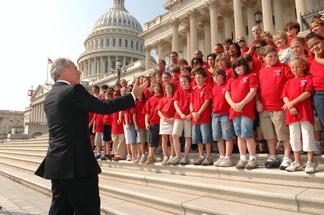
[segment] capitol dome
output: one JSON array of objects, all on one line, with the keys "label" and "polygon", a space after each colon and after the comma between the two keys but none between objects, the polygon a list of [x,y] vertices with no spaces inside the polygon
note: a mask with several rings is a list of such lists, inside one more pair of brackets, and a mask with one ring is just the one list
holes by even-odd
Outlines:
[{"label": "capitol dome", "polygon": [[85,51],[80,56],[77,62],[82,75],[82,80],[90,82],[93,82],[105,77],[112,73],[116,68],[117,64],[124,68],[129,65],[140,60],[144,60],[144,40],[138,35],[143,32],[142,27],[135,17],[131,16],[124,6],[125,0],[113,0],[113,4],[111,8],[96,21],[91,32],[84,42]]},{"label": "capitol dome", "polygon": [[118,1],[114,1],[114,5],[113,6],[108,12],[101,16],[95,24],[93,28],[93,32],[104,29],[109,28],[119,28],[117,27],[127,28],[134,31],[138,33],[142,33],[144,31],[143,30],[139,22],[131,15],[129,13],[125,8],[124,5],[124,0],[116,0]]}]

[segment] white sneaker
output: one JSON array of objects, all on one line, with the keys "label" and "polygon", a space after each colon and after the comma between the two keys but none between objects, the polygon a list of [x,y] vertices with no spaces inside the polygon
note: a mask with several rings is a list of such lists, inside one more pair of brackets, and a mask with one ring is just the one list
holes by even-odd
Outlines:
[{"label": "white sneaker", "polygon": [[146,159],[146,155],[144,154],[142,154],[140,158],[139,163],[142,164],[144,163]]},{"label": "white sneaker", "polygon": [[131,161],[132,160],[132,156],[129,154],[128,154],[126,159],[127,161]]},{"label": "white sneaker", "polygon": [[284,158],[281,163],[279,167],[281,171],[282,170],[286,170],[287,166],[288,168],[292,162],[293,161],[289,158],[284,157]]},{"label": "white sneaker", "polygon": [[169,157],[168,156],[164,156],[163,160],[161,164],[162,165],[167,165],[168,163]]},{"label": "white sneaker", "polygon": [[286,171],[291,172],[297,171],[301,171],[303,168],[301,164],[296,162],[296,161],[292,162],[286,169]]},{"label": "white sneaker", "polygon": [[305,173],[312,174],[310,173],[315,173],[316,171],[315,165],[314,162],[309,162],[309,160],[306,164],[305,171]]},{"label": "white sneaker", "polygon": [[172,162],[175,158],[175,156],[170,156],[167,162],[167,164],[170,164],[168,165],[172,164]]},{"label": "white sneaker", "polygon": [[214,162],[214,166],[220,166],[220,165],[225,159],[225,157],[221,157],[223,158],[219,158],[218,160]]}]

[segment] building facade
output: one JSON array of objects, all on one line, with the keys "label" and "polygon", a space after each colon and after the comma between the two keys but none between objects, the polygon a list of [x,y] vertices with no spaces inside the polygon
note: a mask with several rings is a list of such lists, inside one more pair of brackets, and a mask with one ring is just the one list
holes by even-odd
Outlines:
[{"label": "building facade", "polygon": [[124,0],[114,0],[112,8],[98,19],[94,26],[92,31],[86,39],[84,43],[85,49],[84,53],[82,53],[77,62],[82,75],[82,79],[91,83],[111,75],[114,70],[116,77],[117,69],[127,70],[127,66],[139,60],[144,61],[144,40],[138,35],[143,32],[141,24],[137,20],[136,18],[129,14],[124,5]]},{"label": "building facade", "polygon": [[[144,31],[141,35],[145,41],[145,53],[147,59],[153,49],[156,50],[159,59],[163,59],[169,55],[170,51],[177,51],[180,56],[188,60],[192,57],[195,50],[199,49],[203,51],[206,55],[212,52],[215,44],[222,41],[226,38],[236,38],[243,35],[247,40],[252,40],[251,29],[256,23],[254,15],[259,10],[262,14],[262,19],[260,24],[264,31],[275,32],[283,29],[284,23],[291,19],[296,20],[301,24],[301,15],[307,12],[324,6],[324,0],[167,0],[164,6],[167,12],[144,24]],[[146,69],[151,68],[150,61],[146,60]]]},{"label": "building facade", "polygon": [[7,135],[12,132],[14,133],[23,131],[24,121],[24,112],[22,111],[17,111],[1,110],[0,113],[0,141],[7,138]]}]

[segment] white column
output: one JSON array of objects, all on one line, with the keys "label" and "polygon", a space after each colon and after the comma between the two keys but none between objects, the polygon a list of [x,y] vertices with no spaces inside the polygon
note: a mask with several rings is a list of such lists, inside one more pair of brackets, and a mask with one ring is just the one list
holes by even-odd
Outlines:
[{"label": "white column", "polygon": [[87,77],[90,76],[91,72],[91,63],[90,59],[87,59],[88,68],[87,73]]},{"label": "white column", "polygon": [[244,36],[243,22],[242,9],[241,0],[233,0],[234,16],[235,35],[235,39],[241,36]]},{"label": "white column", "polygon": [[92,70],[91,73],[92,76],[95,75],[95,60],[93,57],[91,60],[92,69],[90,70]]},{"label": "white column", "polygon": [[213,50],[214,46],[217,42],[220,42],[218,27],[217,7],[216,1],[217,0],[209,0],[209,7],[210,17],[210,21],[211,39],[210,37],[211,43],[211,50]]},{"label": "white column", "polygon": [[314,10],[315,3],[314,0],[306,0],[306,5],[307,11],[306,9],[307,12],[310,11]]},{"label": "white column", "polygon": [[191,60],[192,56],[190,54],[191,50],[190,41],[190,29],[187,28],[186,31],[187,48],[187,61],[189,62]]},{"label": "white column", "polygon": [[203,22],[204,36],[204,52],[205,56],[206,56],[212,52],[211,49],[212,51],[211,46],[212,48],[211,43],[211,30],[209,22]]},{"label": "white column", "polygon": [[104,74],[104,65],[103,62],[104,64],[103,57],[100,57],[100,74]]},{"label": "white column", "polygon": [[194,51],[198,49],[198,45],[197,28],[197,18],[198,14],[197,10],[191,10],[187,13],[189,17],[190,29],[190,47],[191,45],[190,55],[188,56],[192,57],[194,52]]},{"label": "white column", "polygon": [[262,0],[262,6],[263,22],[263,27],[264,31],[274,32],[273,31],[273,26],[272,17],[272,13],[271,0]]},{"label": "white column", "polygon": [[123,66],[126,66],[126,57],[123,57]]},{"label": "white column", "polygon": [[275,30],[278,31],[283,31],[283,27],[282,10],[282,6],[281,1],[279,1],[275,0],[274,2],[273,0],[273,7],[274,7],[273,9],[275,21]]},{"label": "white column", "polygon": [[179,24],[177,20],[172,20],[171,19],[170,24],[172,28],[172,51],[174,51],[178,52],[179,50],[179,37],[178,28]]},{"label": "white column", "polygon": [[112,71],[111,70],[112,65],[111,62],[111,58],[112,57],[108,56],[108,72]]},{"label": "white column", "polygon": [[145,46],[145,54],[146,66],[146,70],[150,69],[151,67],[151,53],[150,55],[151,51],[151,47],[147,46],[146,48]]},{"label": "white column", "polygon": [[231,17],[230,18],[229,14],[224,14],[224,28],[225,38],[228,39],[226,38],[230,38],[232,37],[231,33],[232,33]]},{"label": "white column", "polygon": [[247,41],[251,41],[253,38],[252,33],[251,35],[251,30],[252,28],[255,24],[254,13],[253,8],[249,7],[249,9],[248,7],[246,11],[247,15],[247,19],[248,31],[249,32],[248,35]]},{"label": "white column", "polygon": [[307,7],[306,4],[306,0],[295,0],[296,9],[297,19],[298,23],[301,25],[302,25],[301,18],[300,16],[304,14],[305,13],[307,9],[305,8]]},{"label": "white column", "polygon": [[163,59],[162,50],[163,49],[162,42],[161,40],[158,40],[156,45],[157,47],[158,60],[159,59]]}]

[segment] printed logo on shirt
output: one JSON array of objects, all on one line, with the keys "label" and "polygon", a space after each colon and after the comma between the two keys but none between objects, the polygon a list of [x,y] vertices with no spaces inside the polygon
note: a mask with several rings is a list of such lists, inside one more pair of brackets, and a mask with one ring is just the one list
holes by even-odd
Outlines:
[{"label": "printed logo on shirt", "polygon": [[203,97],[205,93],[206,92],[201,91],[203,92],[200,92],[200,97]]},{"label": "printed logo on shirt", "polygon": [[243,83],[247,83],[249,78],[250,77],[245,77],[241,80]]},{"label": "printed logo on shirt", "polygon": [[275,70],[274,73],[275,76],[281,76],[282,72],[281,70]]},{"label": "printed logo on shirt", "polygon": [[307,80],[301,80],[299,84],[300,87],[302,87],[306,86],[307,82]]}]

